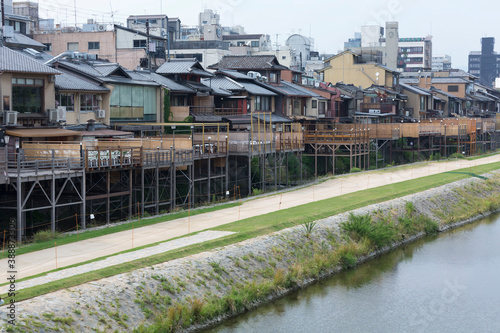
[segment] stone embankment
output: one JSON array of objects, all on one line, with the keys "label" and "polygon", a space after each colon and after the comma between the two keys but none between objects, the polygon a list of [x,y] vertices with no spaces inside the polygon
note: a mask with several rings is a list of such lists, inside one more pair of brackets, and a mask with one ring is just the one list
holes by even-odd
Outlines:
[{"label": "stone embankment", "polygon": [[[500,207],[500,173],[486,174],[487,179],[471,178],[401,198],[365,207],[324,219],[308,226],[298,226],[229,246],[84,284],[16,303],[16,326],[8,327],[5,306],[1,308],[0,331],[49,332],[53,331],[84,332],[122,332],[137,329],[140,333],[152,326],[158,331],[195,330],[215,323],[327,276],[341,269],[346,268],[425,234],[424,230],[416,228],[413,233],[404,233],[400,227],[398,236],[391,245],[374,247],[367,239],[351,239],[341,225],[349,220],[351,213],[357,216],[369,215],[373,220],[396,226],[403,221],[410,222],[417,217],[425,217],[443,230],[455,225],[469,222]],[[412,203],[410,213],[408,202]]]}]

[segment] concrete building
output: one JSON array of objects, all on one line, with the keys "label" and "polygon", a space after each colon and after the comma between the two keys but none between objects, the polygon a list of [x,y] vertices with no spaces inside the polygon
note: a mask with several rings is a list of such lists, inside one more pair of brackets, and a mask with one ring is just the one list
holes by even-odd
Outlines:
[{"label": "concrete building", "polygon": [[38,3],[28,1],[18,2],[12,3],[11,0],[12,6],[13,14],[19,16],[28,17],[30,22],[30,30],[37,30],[38,28],[39,13],[39,9]]},{"label": "concrete building", "polygon": [[443,54],[441,55],[433,55],[432,60],[432,71],[446,71],[450,69],[451,69],[451,56]]},{"label": "concrete building", "polygon": [[[56,56],[67,51],[95,54],[100,58],[115,62],[128,69],[135,69],[139,67],[148,67],[148,56],[151,61],[151,67],[156,68],[165,62],[167,42],[165,38],[154,36],[148,37],[145,33],[129,29],[121,26],[115,25],[113,31],[68,32],[64,32],[58,31],[35,34],[33,39],[47,46],[49,54]],[[146,47],[148,39],[150,40],[150,48]]]},{"label": "concrete building", "polygon": [[479,77],[482,84],[488,87],[493,87],[495,81],[500,75],[500,55],[494,51],[494,47],[495,39],[492,37],[486,37],[481,39],[481,51],[470,52],[468,69],[470,73]]},{"label": "concrete building", "polygon": [[374,61],[390,68],[404,72],[417,72],[431,69],[432,63],[432,36],[416,38],[399,38],[398,22],[386,22],[386,28],[377,25],[361,26],[361,33],[356,33],[354,37],[344,44],[345,50],[350,50],[358,54],[367,61]]},{"label": "concrete building", "polygon": [[[4,0],[3,3],[4,9],[4,13],[2,13],[5,24],[3,24],[7,27],[6,34],[11,35],[11,32],[18,32],[25,35],[30,34],[32,29],[30,19],[28,16],[20,15],[14,13],[13,4],[12,0]],[[1,14],[1,8],[0,11]]]},{"label": "concrete building", "polygon": [[286,44],[287,48],[291,50],[294,58],[292,62],[293,64],[291,69],[303,71],[308,60],[311,60],[311,51],[312,47],[311,42],[307,37],[297,34],[293,34],[286,40]]},{"label": "concrete building", "polygon": [[339,82],[346,84],[352,84],[357,87],[367,88],[373,85],[391,87],[398,85],[399,76],[399,72],[379,64],[373,62],[369,63],[363,62],[360,55],[348,50],[325,60],[325,68],[318,71],[323,77],[323,81],[335,84]]}]

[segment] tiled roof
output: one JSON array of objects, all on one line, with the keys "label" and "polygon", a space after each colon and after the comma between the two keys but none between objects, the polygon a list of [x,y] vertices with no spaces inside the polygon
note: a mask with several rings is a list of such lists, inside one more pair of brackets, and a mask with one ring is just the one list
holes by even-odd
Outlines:
[{"label": "tiled roof", "polygon": [[415,86],[407,85],[403,83],[400,83],[400,86],[404,88],[406,90],[415,93],[415,94],[424,95],[430,96],[431,94],[428,90]]},{"label": "tiled roof", "polygon": [[220,76],[218,76],[214,78],[210,78],[202,79],[202,83],[213,88],[214,87],[221,89],[223,89],[229,91],[242,90],[244,89],[242,85],[226,77]]},{"label": "tiled roof", "polygon": [[200,76],[204,76],[208,77],[214,75],[209,72],[205,71],[196,59],[171,59],[171,60],[163,64],[157,69],[156,73],[161,74],[171,75],[180,74],[195,74]]},{"label": "tiled roof", "polygon": [[20,33],[16,32],[15,31],[13,37],[9,37],[5,38],[5,42],[7,45],[12,44],[12,46],[31,47],[45,49],[45,45],[34,40]]},{"label": "tiled roof", "polygon": [[30,57],[18,52],[12,50],[6,47],[0,47],[0,71],[7,72],[37,73],[44,74],[59,74],[60,72],[52,68],[37,61]]},{"label": "tiled roof", "polygon": [[59,61],[60,64],[68,67],[75,70],[91,76],[101,78],[102,74],[89,64],[84,62],[76,62],[60,60]]},{"label": "tiled roof", "polygon": [[260,55],[258,56],[225,56],[219,61],[220,62],[207,67],[218,69],[220,68],[225,69],[235,69],[256,70],[275,69],[277,70],[288,69],[287,67],[280,65],[274,55]]},{"label": "tiled roof", "polygon": [[117,64],[111,64],[107,65],[98,65],[94,66],[94,69],[99,72],[102,76],[107,76],[114,72],[116,70],[120,68],[121,67]]},{"label": "tiled roof", "polygon": [[281,88],[288,92],[288,95],[300,96],[313,97],[323,99],[320,95],[313,92],[296,84],[291,83],[287,81],[281,80],[281,85],[277,86],[273,86],[276,87]]},{"label": "tiled roof", "polygon": [[81,79],[74,75],[63,72],[61,75],[57,75],[55,82],[56,89],[60,90],[71,91],[86,91],[107,92],[110,90],[104,87],[97,84],[94,84],[86,80]]},{"label": "tiled roof", "polygon": [[243,73],[241,73],[235,70],[225,69],[220,69],[216,72],[219,72],[232,78],[237,79],[253,79],[247,75]]},{"label": "tiled roof", "polygon": [[140,71],[142,72],[134,72],[134,76],[133,77],[134,79],[137,75],[141,75],[147,78],[156,82],[169,90],[173,92],[191,93],[195,93],[195,90],[192,89],[176,82],[170,79],[158,74],[145,71]]},{"label": "tiled roof", "polygon": [[124,84],[138,85],[149,86],[159,86],[159,84],[153,81],[145,80],[136,80],[124,77],[108,77],[104,78],[105,82],[113,84],[113,83]]},{"label": "tiled roof", "polygon": [[245,90],[249,93],[253,95],[275,96],[277,95],[276,93],[263,87],[251,82],[237,82],[242,85]]}]

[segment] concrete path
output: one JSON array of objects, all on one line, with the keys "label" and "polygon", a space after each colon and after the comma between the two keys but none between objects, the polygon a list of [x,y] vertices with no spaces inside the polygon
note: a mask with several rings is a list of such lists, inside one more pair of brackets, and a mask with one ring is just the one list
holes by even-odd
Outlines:
[{"label": "concrete path", "polygon": [[[390,169],[359,173],[335,178],[316,185],[281,193],[252,200],[245,201],[239,206],[156,224],[144,227],[137,227],[132,230],[124,231],[57,247],[57,264],[59,268],[102,257],[111,255],[131,248],[133,236],[133,246],[137,247],[182,236],[192,232],[200,231],[243,219],[263,214],[341,195],[357,191],[430,175],[463,168],[469,168],[472,173],[476,165],[486,164],[500,161],[500,154],[471,161],[465,160],[456,160],[444,162],[435,162],[424,165],[409,165],[403,168]],[[54,248],[24,254],[16,257],[17,279],[24,278],[55,269],[56,265]],[[0,264],[0,281],[6,281],[8,274],[7,259],[1,259]]]},{"label": "concrete path", "polygon": [[[131,261],[170,251],[176,249],[212,240],[234,234],[234,232],[220,231],[205,231],[195,235],[189,236],[174,240],[165,242],[158,245],[109,257],[105,259],[51,273],[41,277],[31,279],[17,283],[16,288],[17,291],[34,286],[39,285],[58,280],[96,270]],[[0,294],[8,293],[9,285],[0,287]]]}]

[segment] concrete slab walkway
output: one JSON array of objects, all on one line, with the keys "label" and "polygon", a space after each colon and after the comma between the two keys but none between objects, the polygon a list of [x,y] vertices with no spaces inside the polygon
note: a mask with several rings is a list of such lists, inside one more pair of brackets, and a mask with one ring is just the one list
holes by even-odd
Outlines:
[{"label": "concrete slab walkway", "polygon": [[[134,251],[116,255],[91,263],[69,268],[48,274],[44,276],[16,283],[16,291],[34,286],[39,285],[58,280],[96,270],[131,261],[170,251],[176,249],[212,240],[234,234],[234,232],[220,231],[205,231],[195,235],[189,236],[174,240],[165,242],[158,245]],[[0,287],[0,294],[7,293],[9,289],[8,285]]]},{"label": "concrete slab walkway", "polygon": [[[133,242],[135,247],[151,244],[186,235],[190,232],[197,232],[239,220],[272,212],[357,191],[430,175],[463,168],[469,168],[473,173],[475,166],[500,161],[499,154],[471,161],[460,159],[450,161],[411,165],[404,168],[398,168],[358,173],[335,178],[316,185],[251,200],[245,201],[239,206],[193,216],[189,218],[182,218],[149,226],[135,228],[133,232]],[[132,230],[128,230],[57,247],[57,263],[59,268],[102,257],[111,255],[131,248]],[[17,274],[17,280],[55,269],[55,253],[54,248],[48,249],[21,255],[16,258]],[[0,264],[0,281],[6,281],[8,272],[7,259],[1,259]]]}]

